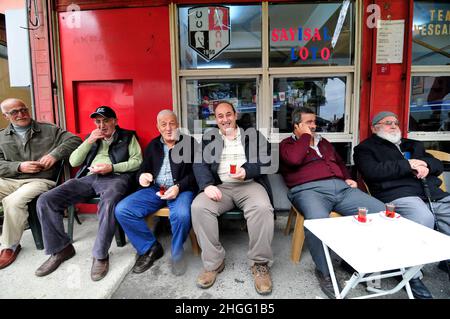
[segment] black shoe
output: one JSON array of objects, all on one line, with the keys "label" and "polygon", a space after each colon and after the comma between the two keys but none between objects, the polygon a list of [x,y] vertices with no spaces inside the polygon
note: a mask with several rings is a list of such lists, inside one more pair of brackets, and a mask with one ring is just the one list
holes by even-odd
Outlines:
[{"label": "black shoe", "polygon": [[450,272],[449,271],[450,265],[450,260],[442,260],[444,261],[440,261],[438,265],[438,268],[446,273]]},{"label": "black shoe", "polygon": [[[334,299],[336,298],[332,282],[330,275],[324,276],[323,275],[318,269],[315,269],[315,274],[319,282],[319,285],[321,289],[330,299]],[[338,282],[338,288],[340,292],[342,290]]]},{"label": "black shoe", "polygon": [[342,259],[340,263],[340,267],[346,272],[350,275],[353,275],[356,271],[355,269],[344,260]]},{"label": "black shoe", "polygon": [[419,299],[433,299],[433,297],[428,289],[419,278],[414,278],[409,281],[409,282],[414,298]]},{"label": "black shoe", "polygon": [[164,253],[163,249],[160,243],[156,241],[154,245],[144,254],[143,255],[139,255],[134,266],[132,270],[134,274],[135,273],[140,273],[144,272],[150,268],[156,260],[162,257]]}]

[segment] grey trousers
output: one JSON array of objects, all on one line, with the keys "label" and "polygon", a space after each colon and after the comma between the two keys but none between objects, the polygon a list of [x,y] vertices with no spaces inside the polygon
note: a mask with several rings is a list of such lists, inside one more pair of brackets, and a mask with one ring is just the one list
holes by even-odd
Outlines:
[{"label": "grey trousers", "polygon": [[[294,206],[304,215],[305,219],[311,219],[328,218],[331,210],[345,216],[357,214],[358,207],[366,207],[369,213],[375,213],[385,209],[385,204],[356,188],[352,188],[345,183],[345,181],[338,179],[328,179],[319,181],[311,182],[296,186],[290,189],[288,193],[288,197]],[[322,243],[317,237],[305,228],[305,239],[313,259],[318,269],[325,276],[329,275],[329,272]]]},{"label": "grey trousers", "polygon": [[[406,218],[430,228],[434,228],[435,218],[429,208],[428,204],[423,201],[420,197],[408,196],[410,197],[405,197],[399,198],[393,201],[396,207],[396,212]],[[436,219],[440,232],[450,236],[450,196],[447,196],[437,201],[432,203],[436,218]]]},{"label": "grey trousers", "polygon": [[219,240],[219,234],[218,217],[222,214],[237,207],[243,211],[247,224],[249,239],[249,249],[247,255],[250,261],[250,265],[257,263],[267,263],[270,267],[273,262],[273,255],[271,246],[274,230],[274,220],[273,209],[266,191],[263,186],[258,183],[253,181],[242,183],[226,183],[216,186],[222,191],[222,200],[217,202],[210,199],[203,192],[196,196],[191,206],[192,224],[202,251],[201,256],[204,268],[209,271],[217,269],[225,258],[225,251]]},{"label": "grey trousers", "polygon": [[105,176],[94,174],[76,179],[71,179],[63,184],[40,196],[37,203],[37,211],[42,226],[44,246],[46,254],[54,254],[59,252],[70,243],[70,239],[64,230],[63,219],[64,211],[68,206],[85,201],[95,196],[100,196],[100,201],[98,205],[98,212],[99,224],[97,236],[94,245],[92,253],[96,259],[102,259],[106,258],[115,232],[115,219],[114,210],[116,205],[128,192],[131,177],[128,175],[121,175],[113,174]]},{"label": "grey trousers", "polygon": [[55,186],[55,181],[40,178],[24,179],[0,178],[0,198],[2,201],[4,212],[4,220],[2,230],[1,242],[2,248],[9,248],[19,243],[23,233],[28,217],[28,203],[34,199],[34,198]]}]

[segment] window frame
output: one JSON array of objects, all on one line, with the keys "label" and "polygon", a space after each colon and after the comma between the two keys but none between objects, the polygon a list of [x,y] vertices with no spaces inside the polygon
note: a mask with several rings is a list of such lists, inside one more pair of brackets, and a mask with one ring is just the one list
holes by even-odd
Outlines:
[{"label": "window frame", "polygon": [[[180,125],[187,128],[187,98],[186,81],[192,79],[218,79],[239,77],[256,77],[260,80],[257,84],[257,120],[256,127],[266,134],[270,142],[279,142],[290,134],[286,133],[280,134],[273,132],[273,77],[309,77],[346,76],[345,132],[321,133],[329,142],[348,142],[355,146],[359,138],[359,108],[360,90],[359,92],[362,38],[360,27],[363,19],[362,0],[354,0],[354,54],[353,65],[345,66],[309,66],[287,67],[269,67],[270,41],[269,18],[269,2],[265,1],[261,3],[262,11],[261,39],[262,43],[262,66],[258,68],[212,69],[181,69],[179,60],[178,7],[175,3],[170,4],[171,13],[172,71],[174,106],[175,112],[180,115]],[[352,155],[349,162],[353,163]]]}]

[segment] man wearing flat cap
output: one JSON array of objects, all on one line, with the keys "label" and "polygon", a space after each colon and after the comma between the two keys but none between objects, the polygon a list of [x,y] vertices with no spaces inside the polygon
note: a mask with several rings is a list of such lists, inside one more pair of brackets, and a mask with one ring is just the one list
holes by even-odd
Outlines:
[{"label": "man wearing flat cap", "polygon": [[64,230],[63,223],[64,210],[71,205],[84,201],[95,196],[99,196],[98,213],[99,225],[97,235],[92,252],[93,260],[91,271],[91,280],[98,281],[105,277],[109,269],[109,256],[108,252],[115,232],[115,219],[114,212],[115,206],[121,199],[127,195],[134,180],[134,174],[139,168],[142,161],[142,153],[134,131],[122,129],[117,124],[118,120],[115,111],[107,106],[100,106],[90,116],[94,121],[96,127],[87,138],[71,155],[69,159],[70,163],[73,167],[81,166],[75,178],[70,180],[48,192],[39,198],[37,205],[38,214],[42,225],[45,251],[51,257],[34,272],[38,276],[46,276],[58,268],[61,263],[75,255],[75,250]]},{"label": "man wearing flat cap", "polygon": [[[435,217],[426,203],[427,199],[425,191],[425,186],[429,189],[438,227],[441,232],[450,235],[450,194],[440,189],[441,181],[438,177],[443,171],[443,163],[426,152],[422,142],[401,137],[400,123],[397,114],[390,112],[380,112],[373,117],[371,128],[373,135],[354,148],[354,161],[359,171],[362,175],[372,195],[385,203],[393,202],[396,212],[404,217],[433,229],[435,222]],[[413,278],[410,283],[415,298],[427,299],[433,297],[419,278]]]}]

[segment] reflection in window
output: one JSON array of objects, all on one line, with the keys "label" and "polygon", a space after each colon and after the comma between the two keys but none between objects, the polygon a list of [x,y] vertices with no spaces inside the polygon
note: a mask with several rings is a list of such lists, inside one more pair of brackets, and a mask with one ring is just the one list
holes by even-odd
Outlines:
[{"label": "reflection in window", "polygon": [[413,76],[411,83],[411,101],[410,110],[409,131],[450,131],[450,76]]},{"label": "reflection in window", "polygon": [[251,127],[256,127],[256,100],[257,98],[256,79],[209,79],[205,80],[187,80],[187,97],[188,127],[190,133],[197,133],[198,128],[194,129],[195,120],[201,120],[202,133],[207,127],[216,127],[216,124],[213,109],[220,101],[225,100],[233,104],[237,112],[238,119],[236,124],[245,129]]},{"label": "reflection in window", "polygon": [[[292,4],[273,4],[269,6],[270,66],[273,67],[312,65],[353,65],[354,29],[354,6],[352,1],[337,1],[333,3],[324,3],[314,4],[310,3]],[[342,24],[338,24],[339,16],[345,17]]]},{"label": "reflection in window", "polygon": [[450,11],[450,4],[448,0],[435,0],[433,1],[414,1],[413,33],[412,60],[412,65],[450,65],[450,23],[449,19]]},{"label": "reflection in window", "polygon": [[181,69],[229,68],[260,67],[262,57],[261,50],[261,5],[247,5],[243,6],[237,5],[230,5],[230,22],[231,26],[230,43],[228,47],[212,60],[208,62],[189,47],[188,42],[189,33],[188,30],[188,10],[193,7],[179,7],[178,16],[179,14],[179,33],[180,63]]},{"label": "reflection in window", "polygon": [[294,109],[304,106],[308,107],[315,111],[317,115],[316,123],[318,132],[344,132],[345,122],[344,122],[346,86],[346,77],[320,77],[316,78],[274,78],[273,106],[273,127],[278,128],[280,133],[287,133],[292,132],[291,119],[291,115]]}]

